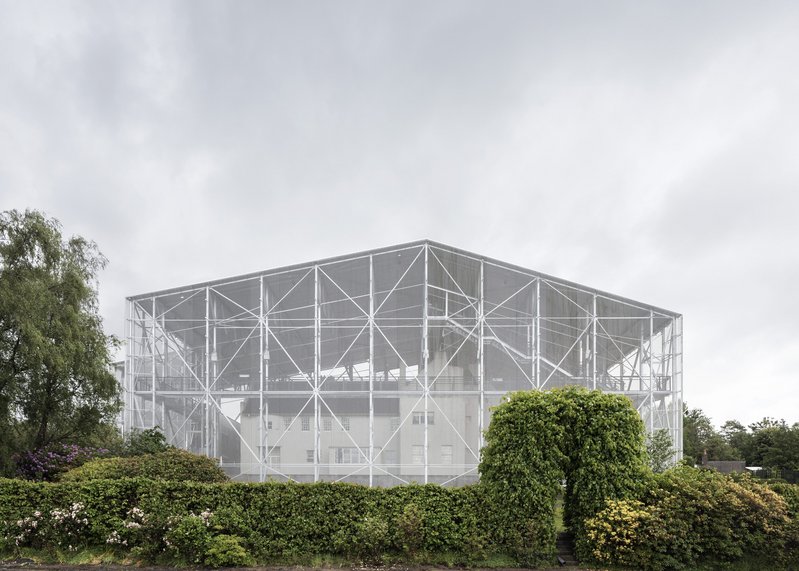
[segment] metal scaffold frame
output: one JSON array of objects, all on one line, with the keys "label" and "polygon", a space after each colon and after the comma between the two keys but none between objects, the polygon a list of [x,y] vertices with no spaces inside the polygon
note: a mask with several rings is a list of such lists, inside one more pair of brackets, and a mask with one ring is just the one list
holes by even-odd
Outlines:
[{"label": "metal scaffold frame", "polygon": [[492,409],[508,391],[575,385],[628,395],[641,416],[648,431],[667,430],[674,444],[675,460],[682,456],[682,317],[678,314],[426,240],[408,244],[128,298],[124,430],[162,427],[171,443],[219,459],[232,478],[243,480],[351,481],[382,486],[416,481],[458,485],[475,481],[484,434]]}]

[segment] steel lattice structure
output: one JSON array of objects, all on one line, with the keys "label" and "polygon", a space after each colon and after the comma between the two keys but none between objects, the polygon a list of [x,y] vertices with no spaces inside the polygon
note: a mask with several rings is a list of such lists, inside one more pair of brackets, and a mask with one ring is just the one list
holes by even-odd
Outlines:
[{"label": "steel lattice structure", "polygon": [[679,459],[682,439],[682,320],[680,315],[427,240],[128,298],[125,429],[160,426],[173,444],[218,458],[232,478],[242,480],[355,481],[379,486],[417,481],[458,485],[476,480],[480,451],[493,407],[507,391],[576,385],[628,395],[650,431],[668,429]]}]

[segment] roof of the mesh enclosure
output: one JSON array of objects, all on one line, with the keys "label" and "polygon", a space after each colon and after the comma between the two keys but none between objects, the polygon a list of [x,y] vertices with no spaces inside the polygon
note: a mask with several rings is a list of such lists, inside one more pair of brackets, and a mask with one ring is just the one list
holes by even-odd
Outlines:
[{"label": "roof of the mesh enclosure", "polygon": [[258,271],[209,281],[186,284],[171,288],[130,296],[126,299],[133,301],[209,286],[219,285],[275,273],[281,273],[314,265],[321,265],[404,249],[425,245],[425,244],[477,260],[481,260],[522,273],[595,294],[657,312],[668,316],[679,317],[679,313],[627,298],[613,293],[607,292],[517,265],[471,252],[427,239],[357,252],[301,263]]}]

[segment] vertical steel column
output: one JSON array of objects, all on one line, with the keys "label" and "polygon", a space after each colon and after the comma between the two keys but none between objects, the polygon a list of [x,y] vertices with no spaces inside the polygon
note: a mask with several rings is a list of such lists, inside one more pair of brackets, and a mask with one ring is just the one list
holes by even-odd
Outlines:
[{"label": "vertical steel column", "polygon": [[[674,414],[677,418],[677,422],[678,432],[675,439],[674,447],[677,451],[677,460],[681,460],[684,452],[682,444],[683,432],[683,422],[682,409],[683,405],[682,374],[682,317],[674,317],[672,320],[671,356],[672,360],[671,370],[672,380],[672,401],[674,400],[674,396],[679,395],[678,401],[674,407]],[[679,386],[675,392],[675,382],[679,382]]]},{"label": "vertical steel column", "polygon": [[151,299],[152,304],[151,337],[151,341],[150,345],[152,357],[151,364],[151,374],[152,378],[151,383],[151,397],[152,401],[151,420],[151,429],[156,426],[155,420],[156,398],[156,357],[157,353],[156,340],[156,303],[154,295]]},{"label": "vertical steel column", "polygon": [[374,278],[373,255],[369,255],[369,260],[369,487],[373,486],[374,443],[374,341]]},{"label": "vertical steel column", "polygon": [[269,341],[270,330],[269,325],[269,292],[267,288],[263,291],[264,299],[263,327],[264,333],[264,344],[262,349],[263,377],[263,382],[261,394],[262,403],[260,423],[266,427],[264,438],[260,443],[262,451],[260,455],[262,458],[262,470],[263,474],[261,481],[265,480],[266,470],[269,460],[269,444],[270,434],[268,425],[269,419],[269,401],[268,397],[269,385],[269,366],[270,362]]},{"label": "vertical steel column", "polygon": [[536,279],[535,326],[535,381],[537,390],[541,389],[540,371],[541,355],[540,317],[541,313],[541,296],[540,287],[541,279],[540,277]]},{"label": "vertical steel column", "polygon": [[653,371],[654,367],[653,362],[653,353],[654,318],[652,309],[650,310],[649,329],[649,341],[648,339],[649,355],[649,391],[650,413],[650,435],[654,434],[654,415],[656,409],[654,399]]},{"label": "vertical steel column", "polygon": [[428,339],[428,289],[428,283],[429,273],[428,269],[429,257],[429,244],[425,243],[424,275],[423,298],[424,296],[423,319],[423,351],[422,355],[424,363],[424,372],[423,376],[424,382],[424,394],[423,392],[424,403],[424,484],[428,483],[428,395],[429,391],[428,378],[428,362],[429,358]]},{"label": "vertical steel column", "polygon": [[127,323],[127,348],[125,362],[125,368],[123,374],[123,387],[125,391],[125,408],[123,412],[123,431],[122,436],[125,437],[127,432],[132,429],[132,422],[133,418],[132,413],[134,383],[133,382],[134,376],[133,364],[135,348],[134,339],[133,312],[133,302],[129,298],[127,301],[128,316]]},{"label": "vertical steel column", "polygon": [[315,309],[314,326],[314,382],[313,386],[314,404],[314,482],[319,482],[320,436],[319,384],[320,366],[321,353],[320,349],[321,317],[319,293],[319,268],[316,264],[314,267],[314,305]]},{"label": "vertical steel column", "polygon": [[219,312],[216,298],[211,304],[211,313],[214,323],[213,328],[212,363],[211,381],[206,388],[206,411],[208,431],[208,452],[205,454],[211,457],[216,456],[216,442],[218,437],[217,422],[217,414],[213,414],[213,409],[211,405],[211,387],[216,384],[218,378],[219,364],[219,359],[217,339],[217,324],[219,316]]},{"label": "vertical steel column", "polygon": [[593,293],[592,310],[592,354],[592,375],[593,389],[596,390],[597,386],[597,295]]},{"label": "vertical steel column", "polygon": [[264,481],[264,462],[263,453],[264,449],[263,445],[264,439],[264,418],[263,414],[264,410],[264,282],[262,274],[259,278],[259,397],[258,420],[258,444],[256,451],[258,455],[259,469],[259,482]]},{"label": "vertical steel column", "polygon": [[208,392],[210,385],[211,372],[210,333],[210,289],[207,285],[205,289],[206,296],[205,313],[205,335],[206,345],[205,350],[206,356],[205,379],[205,392],[204,401],[205,409],[203,412],[203,439],[204,453],[208,456],[209,448],[209,436],[208,432],[210,428],[208,424]]},{"label": "vertical steel column", "polygon": [[478,345],[478,376],[480,396],[479,399],[479,407],[478,428],[479,432],[478,463],[481,456],[484,443],[484,437],[483,433],[484,429],[485,401],[484,378],[484,313],[484,260],[480,259],[480,277],[478,315],[479,324]]}]

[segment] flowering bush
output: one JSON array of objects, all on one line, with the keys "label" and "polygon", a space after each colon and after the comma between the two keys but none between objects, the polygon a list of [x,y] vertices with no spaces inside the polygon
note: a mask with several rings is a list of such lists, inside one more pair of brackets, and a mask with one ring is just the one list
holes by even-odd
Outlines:
[{"label": "flowering bush", "polygon": [[788,559],[797,556],[793,548],[799,539],[795,523],[789,516],[785,501],[773,491],[746,478],[729,477],[714,471],[680,467],[657,477],[656,483],[638,500],[607,501],[604,509],[585,522],[586,535],[577,542],[577,552],[585,558],[604,565],[621,565],[647,570],[700,568],[704,565],[730,565],[753,558],[768,564],[768,568],[790,568],[798,562]]},{"label": "flowering bush", "polygon": [[191,514],[174,522],[174,526],[170,526],[165,536],[165,543],[177,556],[186,560],[190,564],[203,564],[212,536],[208,526],[212,513],[206,510],[199,516]]},{"label": "flowering bush", "polygon": [[29,480],[42,481],[56,481],[60,475],[93,459],[101,457],[108,453],[108,450],[101,448],[82,447],[75,444],[54,444],[49,446],[20,454],[14,457],[16,468],[17,477]]},{"label": "flowering bush", "polygon": [[34,511],[32,515],[16,521],[7,532],[7,539],[11,539],[16,548],[25,547],[75,550],[88,544],[86,532],[90,524],[85,511],[85,506],[81,503],[74,503],[63,509],[53,509],[45,513],[38,510]]},{"label": "flowering bush", "polygon": [[641,561],[637,549],[639,542],[640,527],[647,525],[652,516],[650,512],[646,510],[640,501],[632,500],[608,500],[605,509],[596,516],[588,521],[586,528],[586,538],[591,551],[592,559],[599,563],[621,565],[633,567],[641,567]]},{"label": "flowering bush", "polygon": [[[59,558],[71,545],[111,551],[120,559],[167,565],[224,566],[262,564],[310,563],[317,556],[343,557],[353,561],[402,557],[403,552],[412,546],[418,563],[441,561],[431,558],[445,553],[451,565],[480,561],[494,554],[486,514],[492,508],[479,485],[448,489],[437,485],[412,485],[378,489],[339,483],[298,484],[294,483],[208,483],[120,478],[73,483],[67,482],[47,483],[0,479],[0,557],[13,554],[18,547],[31,547],[49,552]],[[60,528],[50,515],[53,509],[65,514]],[[54,533],[67,523],[73,531],[61,537]],[[43,525],[49,529],[45,534],[39,530]],[[14,539],[23,534],[18,546]],[[31,518],[19,526],[16,522]]]}]

